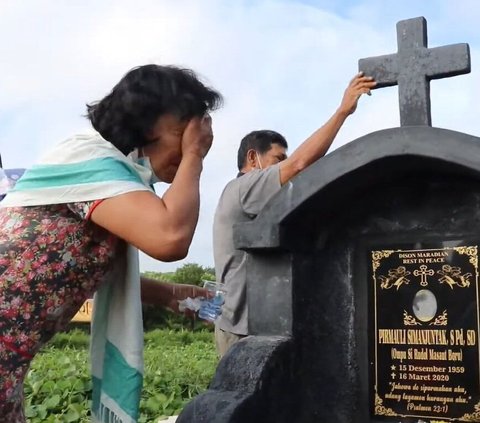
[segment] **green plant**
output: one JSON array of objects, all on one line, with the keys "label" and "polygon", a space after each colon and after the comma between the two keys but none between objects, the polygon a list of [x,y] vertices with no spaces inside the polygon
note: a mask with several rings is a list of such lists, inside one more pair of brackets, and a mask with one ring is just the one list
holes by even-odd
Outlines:
[{"label": "green plant", "polygon": [[54,423],[73,422],[88,422],[92,387],[90,375],[87,370],[87,362],[88,356],[86,348],[79,349],[68,347],[61,348],[49,347],[36,358],[27,376],[24,384],[26,416],[30,423],[50,422]]},{"label": "green plant", "polygon": [[187,263],[176,269],[175,272],[169,272],[165,273],[148,271],[141,274],[142,276],[163,281],[187,284],[193,284],[199,286],[203,286],[203,282],[207,280],[210,281],[215,281],[215,272],[213,267],[205,267],[195,263]]},{"label": "green plant", "polygon": [[[156,423],[160,418],[177,414],[191,398],[206,389],[214,373],[217,361],[212,331],[197,331],[156,329],[145,333],[145,360],[144,387],[141,400],[141,412],[139,423]],[[25,381],[25,403],[27,418],[30,423],[46,422],[51,423],[73,422],[86,423],[90,421],[91,381],[89,371],[88,348],[89,336],[88,331],[76,329],[66,333],[57,334],[49,345],[42,350],[34,359]]]}]

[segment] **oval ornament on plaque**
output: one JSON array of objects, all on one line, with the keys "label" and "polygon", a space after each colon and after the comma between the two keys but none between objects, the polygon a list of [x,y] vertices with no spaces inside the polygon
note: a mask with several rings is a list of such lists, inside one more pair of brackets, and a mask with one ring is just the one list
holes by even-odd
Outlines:
[{"label": "oval ornament on plaque", "polygon": [[417,292],[414,298],[412,307],[414,315],[422,322],[427,322],[433,319],[437,312],[437,301],[435,295],[431,291],[426,289],[422,289]]}]

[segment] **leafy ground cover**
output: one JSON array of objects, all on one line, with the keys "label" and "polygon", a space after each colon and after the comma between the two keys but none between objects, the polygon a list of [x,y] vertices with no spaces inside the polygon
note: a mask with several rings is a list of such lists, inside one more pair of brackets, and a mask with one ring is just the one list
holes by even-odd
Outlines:
[{"label": "leafy ground cover", "polygon": [[[145,333],[145,375],[139,423],[148,423],[161,421],[165,417],[178,414],[183,407],[192,397],[205,390],[213,375],[217,362],[217,358],[214,346],[213,333],[209,330],[192,331],[178,330],[156,329]],[[50,344],[35,357],[25,382],[25,400],[27,420],[32,423],[90,422],[89,412],[92,386],[89,373],[88,350],[89,336],[87,332],[76,329],[67,333],[58,334]]]}]

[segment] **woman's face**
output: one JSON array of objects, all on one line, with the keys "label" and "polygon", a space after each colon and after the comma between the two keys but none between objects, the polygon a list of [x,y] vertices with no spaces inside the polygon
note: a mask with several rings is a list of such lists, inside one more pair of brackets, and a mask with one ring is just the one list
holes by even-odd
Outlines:
[{"label": "woman's face", "polygon": [[171,114],[167,114],[161,116],[156,122],[149,137],[151,143],[143,147],[143,151],[144,155],[149,157],[153,169],[158,178],[163,182],[171,183],[175,176],[182,158],[182,150],[181,146],[183,133],[189,121],[183,121]]}]

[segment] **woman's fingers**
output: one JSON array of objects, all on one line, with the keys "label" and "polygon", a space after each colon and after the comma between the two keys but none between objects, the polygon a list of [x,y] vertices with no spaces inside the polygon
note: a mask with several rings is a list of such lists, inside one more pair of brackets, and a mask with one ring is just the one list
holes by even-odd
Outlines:
[{"label": "woman's fingers", "polygon": [[203,158],[208,152],[211,146],[213,140],[212,119],[207,113],[204,117],[195,117],[190,120],[184,132],[182,139],[182,148],[183,154],[189,153],[191,152],[196,154]]}]

